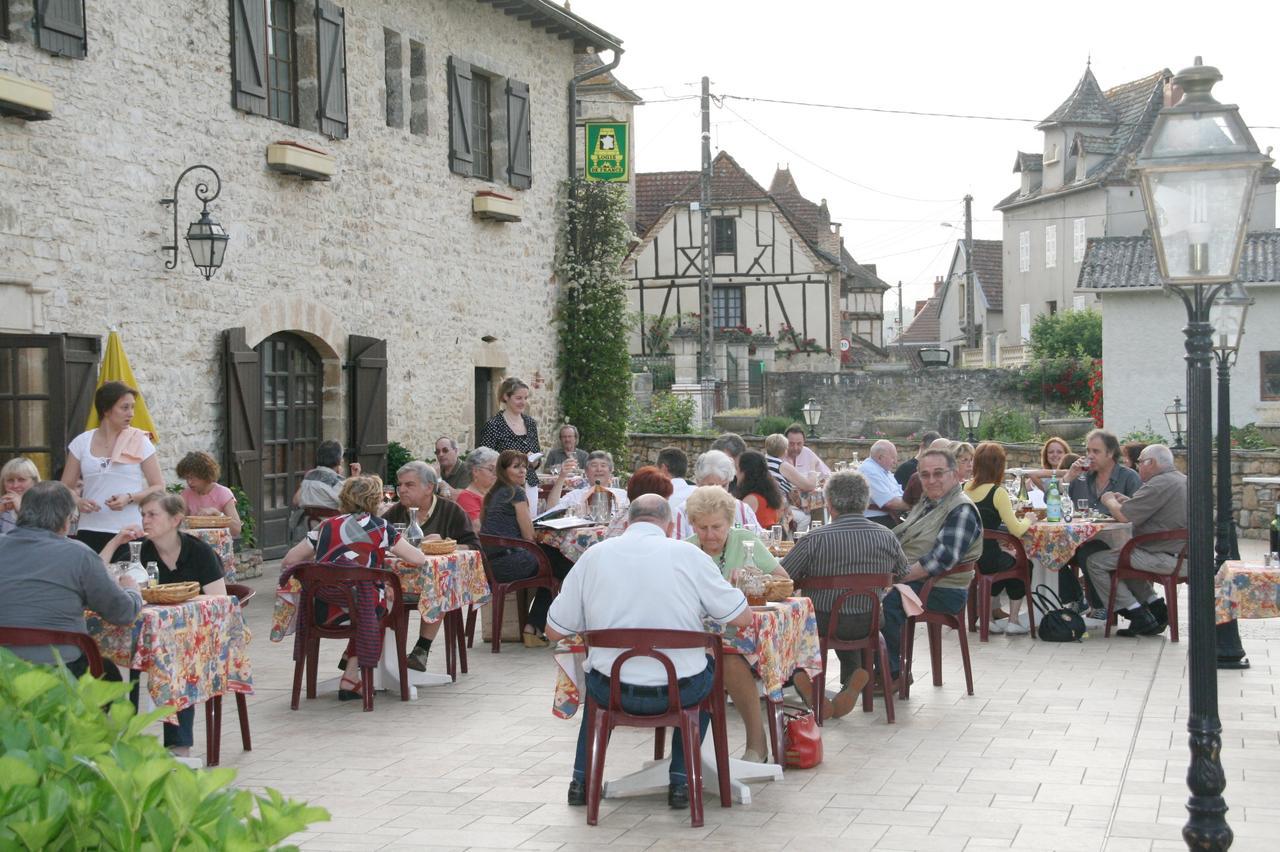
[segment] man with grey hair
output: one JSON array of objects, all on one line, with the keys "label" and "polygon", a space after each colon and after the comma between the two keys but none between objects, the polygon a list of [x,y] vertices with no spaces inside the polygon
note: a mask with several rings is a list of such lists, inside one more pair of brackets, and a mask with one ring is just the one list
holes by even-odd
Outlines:
[{"label": "man with grey hair", "polygon": [[[736,466],[732,458],[721,450],[712,449],[700,455],[694,467],[695,486],[717,485],[726,489],[735,481],[737,473]],[[678,502],[674,499],[675,495],[673,490],[671,505],[675,513],[674,528],[674,536],[682,539],[693,533],[683,510],[685,500],[692,492],[691,488]],[[750,506],[735,498],[736,504],[734,523],[757,532],[763,531],[754,511]]]},{"label": "man with grey hair", "polygon": [[[624,628],[704,632],[704,617],[742,628],[753,622],[744,594],[725,581],[714,561],[693,544],[670,539],[670,511],[665,499],[653,493],[639,496],[629,507],[629,524],[622,534],[588,548],[569,573],[547,616],[546,634],[553,641],[588,631]],[[622,666],[619,685],[623,710],[644,716],[665,713],[668,708],[668,677],[661,663],[652,658],[634,658]],[[703,648],[665,650],[675,668],[681,706],[690,707],[704,700],[713,685],[714,669]],[[599,703],[608,704],[612,668],[622,649],[589,648],[584,666],[586,692]],[[689,806],[684,750],[680,736],[673,732],[667,803],[675,809]],[[588,744],[587,715],[584,711],[567,803],[585,805],[585,764]],[[700,720],[703,734],[709,722],[709,714],[703,713]]]},{"label": "man with grey hair", "polygon": [[888,528],[896,526],[899,514],[908,511],[910,507],[903,501],[903,488],[893,476],[898,460],[897,449],[893,442],[881,439],[876,441],[871,447],[868,458],[861,464],[859,470],[867,480],[870,491],[867,518]]},{"label": "man with grey hair", "polygon": [[[111,624],[126,625],[133,623],[143,604],[136,582],[127,575],[113,582],[98,554],[79,541],[66,537],[76,509],[75,497],[65,485],[56,480],[37,483],[24,494],[14,530],[0,538],[0,624],[9,627],[38,628],[86,633],[85,610],[93,610]],[[75,646],[54,646],[66,667],[78,676],[84,673],[89,665]],[[56,662],[50,647],[12,647],[14,654],[34,662],[49,664]],[[115,666],[105,667],[109,679],[120,679]]]},{"label": "man with grey hair", "polygon": [[[1187,477],[1176,469],[1172,453],[1166,445],[1152,444],[1143,449],[1137,462],[1137,472],[1143,484],[1131,497],[1115,491],[1103,492],[1101,499],[1109,514],[1118,521],[1132,523],[1134,537],[1152,533],[1185,529],[1187,525]],[[1168,621],[1167,603],[1156,594],[1150,581],[1121,580],[1116,587],[1116,605],[1118,613],[1129,618],[1130,626],[1116,633],[1125,637],[1156,635],[1164,631]],[[1164,575],[1172,574],[1177,567],[1178,557],[1186,542],[1173,540],[1152,543],[1144,547],[1135,547],[1130,554],[1130,564],[1136,569]],[[1120,551],[1107,550],[1087,556],[1086,570],[1090,583],[1101,600],[1106,601],[1109,595],[1111,575],[1116,569]]]},{"label": "man with grey hair", "polygon": [[745,452],[747,448],[744,440],[737,433],[724,433],[715,439],[709,449],[722,452],[729,456],[736,463],[737,459]]},{"label": "man with grey hair", "polygon": [[436,467],[439,477],[447,487],[439,487],[442,496],[449,497],[454,492],[464,489],[469,485],[471,480],[469,466],[459,460],[458,446],[453,438],[448,436],[442,436],[435,442]]},{"label": "man with grey hair", "polygon": [[[824,489],[830,522],[799,539],[781,563],[798,587],[803,587],[805,578],[892,572],[900,580],[907,571],[907,561],[897,537],[888,529],[867,519],[864,515],[869,497],[869,486],[864,476],[858,471],[839,471],[830,477]],[[821,696],[821,716],[843,717],[854,708],[858,694],[869,680],[870,673],[860,668],[860,653],[837,650],[841,689],[832,702]],[[835,636],[845,640],[861,639],[869,634],[871,623],[872,602],[864,597],[847,600],[840,609]],[[820,588],[809,595],[813,600],[820,635],[826,636],[833,607],[839,592]],[[818,707],[818,696],[814,696],[812,681],[802,669],[794,675],[795,686],[803,699],[812,707]]]},{"label": "man with grey hair", "polygon": [[928,430],[920,434],[917,454],[896,467],[894,474],[895,478],[905,490],[912,476],[916,472],[920,455],[928,449],[942,437],[938,431]]},{"label": "man with grey hair", "polygon": [[[396,473],[398,502],[388,507],[382,515],[387,522],[409,524],[409,508],[417,509],[417,521],[424,534],[424,540],[454,539],[460,547],[479,549],[479,541],[466,513],[459,505],[435,493],[438,482],[437,472],[425,462],[414,460],[403,465]],[[418,671],[424,671],[432,642],[438,633],[442,621],[429,622],[422,620],[420,627],[420,637],[408,657],[408,667]]]}]

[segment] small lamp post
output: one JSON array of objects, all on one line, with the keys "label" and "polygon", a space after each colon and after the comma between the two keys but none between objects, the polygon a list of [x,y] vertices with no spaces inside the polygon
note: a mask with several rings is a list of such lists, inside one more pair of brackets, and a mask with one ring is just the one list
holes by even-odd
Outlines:
[{"label": "small lamp post", "polygon": [[1193,66],[1180,72],[1173,80],[1183,94],[1177,104],[1162,108],[1134,168],[1141,190],[1159,272],[1166,289],[1181,298],[1187,311],[1186,339],[1188,467],[1189,703],[1188,729],[1191,758],[1187,774],[1189,818],[1182,831],[1187,847],[1202,850],[1226,850],[1234,837],[1226,820],[1225,777],[1220,758],[1221,732],[1217,697],[1212,526],[1211,359],[1213,340],[1209,312],[1215,300],[1236,277],[1258,180],[1271,159],[1261,154],[1236,106],[1218,104],[1211,90],[1222,77],[1216,68],[1205,66],[1198,56]]},{"label": "small lamp post", "polygon": [[1164,412],[1168,429],[1174,436],[1174,449],[1185,449],[1182,437],[1186,430],[1186,410],[1180,396],[1175,396],[1173,404],[1167,407]]},{"label": "small lamp post", "polygon": [[809,428],[809,437],[817,439],[816,428],[820,421],[822,410],[821,404],[817,402],[815,398],[811,397],[806,402],[802,408],[803,417],[806,424]]},{"label": "small lamp post", "polygon": [[975,435],[975,430],[979,427],[982,414],[982,409],[976,406],[972,397],[968,397],[959,409],[959,413],[962,424],[967,431],[967,438],[968,442],[972,443],[976,440]]},{"label": "small lamp post", "polygon": [[175,183],[173,197],[161,199],[160,204],[173,208],[173,235],[171,244],[163,246],[161,250],[170,252],[171,256],[165,265],[166,270],[176,268],[178,261],[178,207],[177,202],[178,188],[185,176],[194,170],[206,170],[212,175],[214,187],[211,191],[207,179],[197,183],[194,192],[198,200],[203,203],[199,220],[190,223],[186,236],[186,240],[195,266],[206,280],[210,279],[222,265],[230,237],[219,223],[211,217],[208,207],[209,202],[217,198],[221,189],[220,177],[214,169],[203,164],[190,167],[182,172]]}]

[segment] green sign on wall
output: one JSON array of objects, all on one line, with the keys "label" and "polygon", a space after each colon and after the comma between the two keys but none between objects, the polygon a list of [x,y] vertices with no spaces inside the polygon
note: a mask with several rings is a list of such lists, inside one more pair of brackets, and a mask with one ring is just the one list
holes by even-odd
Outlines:
[{"label": "green sign on wall", "polygon": [[628,124],[624,122],[586,122],[585,127],[586,146],[585,153],[585,178],[590,181],[625,182],[629,180],[629,145]]}]

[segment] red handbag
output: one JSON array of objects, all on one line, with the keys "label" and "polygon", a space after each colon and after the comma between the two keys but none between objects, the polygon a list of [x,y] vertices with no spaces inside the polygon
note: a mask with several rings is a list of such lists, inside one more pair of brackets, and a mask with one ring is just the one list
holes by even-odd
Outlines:
[{"label": "red handbag", "polygon": [[812,710],[798,712],[785,712],[783,722],[784,761],[787,768],[808,769],[821,764],[823,757],[823,750],[820,727]]}]

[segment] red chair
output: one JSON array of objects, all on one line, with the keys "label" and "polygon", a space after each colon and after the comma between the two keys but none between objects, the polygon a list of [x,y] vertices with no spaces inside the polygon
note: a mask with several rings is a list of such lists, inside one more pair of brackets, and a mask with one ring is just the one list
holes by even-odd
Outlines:
[{"label": "red chair", "polygon": [[[993,540],[1007,545],[1014,550],[1015,566],[1007,570],[990,574],[977,571],[971,584],[969,598],[967,603],[969,632],[973,632],[980,623],[980,642],[988,642],[992,617],[992,590],[994,583],[1004,580],[1021,580],[1029,593],[1032,587],[1030,563],[1021,540],[1008,532],[984,529],[983,536],[985,540]],[[1035,610],[1028,599],[1029,634],[1033,639],[1036,635]]]},{"label": "red chair", "polygon": [[78,648],[85,657],[89,674],[96,678],[102,678],[104,671],[102,657],[97,645],[88,634],[78,632],[25,627],[0,627],[0,646],[17,647],[56,646],[73,646]]},{"label": "red chair", "polygon": [[[813,680],[814,699],[820,702],[825,693],[825,676],[829,650],[860,651],[864,670],[872,673],[877,651],[879,655],[879,671],[886,672],[890,671],[887,647],[880,632],[881,610],[878,592],[893,584],[893,574],[887,572],[870,574],[849,574],[817,577],[811,576],[798,581],[797,588],[809,593],[815,590],[833,590],[837,592],[825,635],[819,635],[822,663],[822,669]],[[838,615],[846,602],[858,597],[867,597],[872,601],[870,629],[866,637],[856,640],[837,639]],[[863,712],[873,712],[874,685],[872,677],[863,690]],[[892,690],[885,690],[886,722],[892,724],[895,719]],[[815,715],[819,725],[823,724],[821,710],[816,708]]]},{"label": "red chair", "polygon": [[1188,541],[1188,531],[1184,528],[1136,536],[1125,543],[1120,552],[1116,569],[1111,575],[1104,636],[1109,638],[1117,617],[1115,606],[1118,582],[1122,580],[1140,580],[1163,586],[1166,601],[1171,642],[1179,642],[1178,621],[1177,584],[1189,582],[1183,571],[1186,554],[1186,545],[1179,552],[1173,573],[1168,575],[1145,571],[1132,567],[1131,558],[1134,549],[1151,543],[1167,541]]},{"label": "red chair", "polygon": [[[711,713],[713,743],[715,749],[721,806],[728,809],[732,803],[722,667],[721,636],[697,631],[626,629],[586,631],[582,637],[587,648],[625,649],[614,661],[610,674],[610,695],[608,707],[601,707],[587,691],[586,708],[589,741],[585,768],[588,825],[596,825],[603,791],[603,774],[606,750],[613,729],[619,726],[657,728],[659,738],[667,726],[681,729],[688,783],[692,827],[703,826],[702,775],[699,715],[704,708]],[[622,709],[620,689],[622,665],[628,660],[643,657],[654,659],[666,670],[669,695],[667,712],[657,715],[634,715]],[[714,661],[714,677],[711,690],[703,701],[691,707],[681,707],[674,664],[662,649],[709,649]]]},{"label": "red chair", "polygon": [[974,695],[972,671],[965,624],[966,614],[964,609],[954,614],[935,611],[927,609],[927,601],[935,585],[941,578],[968,571],[976,571],[976,562],[966,562],[927,580],[918,595],[925,608],[921,614],[908,617],[904,625],[900,648],[902,656],[900,696],[904,700],[909,698],[909,694],[914,647],[915,624],[923,621],[927,626],[934,686],[942,686],[941,662],[942,658],[942,626],[951,627],[958,635],[968,694]]},{"label": "red chair", "polygon": [[[296,659],[290,709],[298,710],[304,662],[306,666],[308,699],[316,698],[320,638],[352,639],[358,634],[359,618],[357,606],[356,583],[371,582],[384,586],[388,595],[386,613],[379,621],[380,637],[388,629],[394,630],[402,701],[409,701],[406,649],[407,639],[407,620],[403,616],[401,601],[403,595],[396,572],[380,568],[346,566],[323,562],[312,562],[299,565],[294,576],[301,582],[300,600],[313,599],[321,592],[346,596],[351,621],[347,625],[327,627],[316,625],[314,616],[298,619],[298,630],[302,635],[303,657]],[[361,666],[361,672],[364,712],[373,710],[373,668]],[[342,545],[344,549],[359,550],[353,545]]]},{"label": "red chair", "polygon": [[[500,653],[505,600],[506,595],[512,592],[526,592],[533,589],[549,588],[553,596],[559,591],[560,581],[554,575],[550,560],[538,544],[523,539],[496,536],[483,533],[479,535],[483,566],[492,594],[491,603],[493,627],[491,652],[495,654]],[[503,583],[494,576],[486,551],[501,548],[525,550],[533,554],[538,564],[538,571],[533,577]],[[518,610],[518,620],[522,632],[527,622],[527,606],[521,601]],[[474,630],[474,618],[471,623]]]},{"label": "red chair", "polygon": [[304,515],[306,528],[308,532],[316,530],[326,519],[337,516],[342,513],[338,509],[319,506],[304,506],[302,509]]}]

